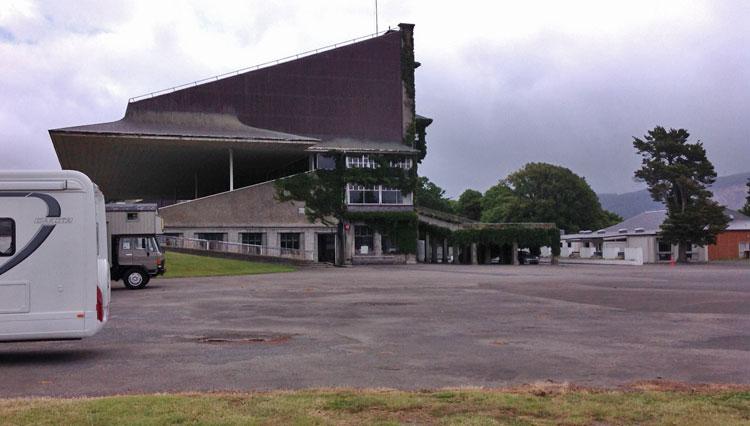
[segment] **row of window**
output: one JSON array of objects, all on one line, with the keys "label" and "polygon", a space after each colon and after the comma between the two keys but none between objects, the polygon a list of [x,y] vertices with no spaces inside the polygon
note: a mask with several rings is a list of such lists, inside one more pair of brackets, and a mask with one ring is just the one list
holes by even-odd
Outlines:
[{"label": "row of window", "polygon": [[404,196],[400,190],[394,188],[390,188],[382,185],[371,185],[369,186],[363,185],[347,184],[347,204],[411,204],[411,200],[409,196]]},{"label": "row of window", "polygon": [[[378,168],[379,166],[378,162],[373,158],[368,155],[364,154],[365,155],[349,156],[346,157],[346,168]],[[413,167],[413,160],[410,158],[402,158],[389,161],[389,166],[393,168],[410,169]]]},{"label": "row of window", "polygon": [[[281,249],[299,250],[301,246],[301,233],[295,232],[288,233],[279,233],[279,245]],[[239,234],[239,242],[243,244],[257,246],[264,246],[265,233],[261,232],[244,232]],[[206,232],[208,233],[196,233],[195,236],[198,239],[212,241],[226,241],[227,237],[227,233]]]},{"label": "row of window", "polygon": [[[371,227],[363,225],[354,225],[354,231],[355,253],[362,255],[374,254],[374,249],[375,235]],[[297,250],[301,249],[302,233],[291,232],[289,233],[279,233],[279,245],[282,250]],[[248,232],[244,233],[240,233],[240,242],[244,244],[262,246],[265,238],[265,233],[257,232]],[[384,233],[381,237],[381,245],[383,254],[398,254],[400,251],[395,239]],[[199,239],[213,241],[226,241],[227,233],[196,233],[196,238]]]}]

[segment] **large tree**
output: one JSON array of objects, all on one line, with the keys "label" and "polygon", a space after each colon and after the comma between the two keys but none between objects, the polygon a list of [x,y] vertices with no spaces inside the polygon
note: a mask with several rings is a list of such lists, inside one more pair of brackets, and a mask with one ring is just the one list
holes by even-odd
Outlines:
[{"label": "large tree", "polygon": [[511,217],[511,213],[516,206],[518,201],[512,190],[505,181],[501,181],[487,190],[482,199],[482,206],[481,222],[494,223],[508,222]]},{"label": "large tree", "polygon": [[746,202],[744,206],[740,211],[742,213],[746,215],[750,216],[750,178],[749,178],[746,184],[748,193],[746,197]]},{"label": "large tree", "polygon": [[460,195],[456,205],[457,213],[473,220],[480,220],[482,212],[482,200],[483,196],[481,192],[471,189],[467,189]]},{"label": "large tree", "polygon": [[706,188],[716,180],[716,173],[712,164],[708,159],[703,145],[700,141],[688,143],[689,133],[684,129],[667,129],[658,125],[642,138],[633,137],[633,145],[642,158],[642,167],[635,172],[636,179],[645,182],[653,199],[664,203],[667,208],[667,217],[662,227],[661,238],[668,242],[678,245],[678,262],[686,262],[690,244],[705,245],[715,243],[716,235],[726,228],[729,219],[724,215],[722,207],[711,199],[711,192]]},{"label": "large tree", "polygon": [[622,218],[602,209],[597,196],[584,179],[566,168],[546,163],[529,163],[486,192],[483,207],[483,221],[500,222],[550,222],[569,232],[575,232],[585,229],[599,229],[616,223]]},{"label": "large tree", "polygon": [[448,213],[455,213],[453,202],[445,196],[445,190],[429,180],[427,177],[419,177],[414,195],[415,199],[414,201],[416,206],[423,207]]}]

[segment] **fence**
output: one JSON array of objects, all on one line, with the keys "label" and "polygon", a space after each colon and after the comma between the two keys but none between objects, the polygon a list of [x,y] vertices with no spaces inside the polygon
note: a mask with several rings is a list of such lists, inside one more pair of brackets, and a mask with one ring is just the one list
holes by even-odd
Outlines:
[{"label": "fence", "polygon": [[208,240],[161,235],[157,237],[160,245],[166,248],[172,248],[225,253],[236,254],[250,256],[259,256],[276,257],[297,260],[305,260],[309,261],[315,259],[313,251],[309,250],[282,248],[222,241]]}]

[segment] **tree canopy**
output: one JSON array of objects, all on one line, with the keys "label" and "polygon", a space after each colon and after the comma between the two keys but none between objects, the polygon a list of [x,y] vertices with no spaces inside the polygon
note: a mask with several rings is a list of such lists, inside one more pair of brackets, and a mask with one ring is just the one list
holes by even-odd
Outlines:
[{"label": "tree canopy", "polygon": [[459,197],[456,206],[457,213],[472,220],[480,220],[482,213],[482,202],[483,196],[481,192],[471,189],[466,189]]},{"label": "tree canopy", "polygon": [[586,229],[601,229],[623,220],[618,216],[602,209],[597,196],[584,179],[566,168],[546,163],[529,163],[519,170],[511,174],[484,194],[482,220],[489,222],[551,222],[570,233]]},{"label": "tree canopy", "polygon": [[445,196],[445,190],[429,180],[428,178],[423,176],[418,178],[418,180],[414,196],[415,198],[415,205],[419,207],[423,207],[448,213],[455,213],[453,201]]},{"label": "tree canopy", "polygon": [[658,125],[641,139],[633,137],[633,145],[642,158],[642,167],[635,172],[636,179],[645,182],[653,199],[664,203],[667,208],[667,217],[661,228],[661,238],[679,246],[678,262],[687,261],[687,252],[690,244],[704,245],[715,243],[717,234],[726,228],[729,219],[724,215],[722,207],[711,199],[711,192],[706,188],[716,180],[716,173],[701,142],[688,143],[689,133],[684,129],[667,129]]}]

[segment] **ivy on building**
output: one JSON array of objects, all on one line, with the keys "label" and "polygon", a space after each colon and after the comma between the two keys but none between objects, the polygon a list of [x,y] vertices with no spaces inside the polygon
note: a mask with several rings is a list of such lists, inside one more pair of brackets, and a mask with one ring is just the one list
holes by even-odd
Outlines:
[{"label": "ivy on building", "polygon": [[[413,32],[410,39],[407,36],[407,32],[402,32],[401,67],[401,73],[404,89],[408,100],[410,100],[410,110],[411,120],[405,131],[403,143],[409,147],[413,147],[419,151],[417,162],[421,162],[426,157],[426,142],[424,136],[424,128],[418,129],[418,125],[416,115],[415,98],[415,74],[416,64],[414,51]],[[420,134],[418,138],[418,131]]]},{"label": "ivy on building", "polygon": [[398,247],[402,253],[411,254],[415,254],[417,250],[417,236],[418,216],[414,211],[408,212],[347,212],[345,216],[348,221],[353,222],[365,222],[369,226],[380,233],[389,237]]},{"label": "ivy on building", "polygon": [[276,198],[282,202],[304,202],[306,218],[311,222],[319,221],[328,227],[355,219],[364,221],[376,228],[381,225],[381,231],[396,239],[401,250],[407,253],[416,253],[416,214],[400,212],[348,212],[346,202],[346,185],[350,184],[367,186],[380,185],[399,190],[404,196],[413,193],[418,181],[415,167],[408,169],[391,167],[392,162],[403,161],[410,157],[391,155],[369,156],[378,166],[374,168],[347,168],[344,153],[332,154],[335,160],[335,168],[328,170],[320,169],[280,179],[275,182]]}]

